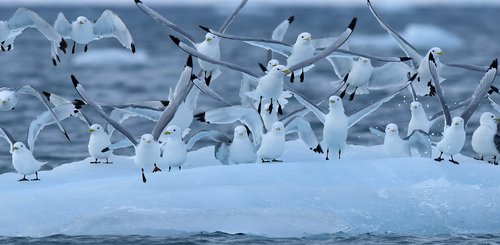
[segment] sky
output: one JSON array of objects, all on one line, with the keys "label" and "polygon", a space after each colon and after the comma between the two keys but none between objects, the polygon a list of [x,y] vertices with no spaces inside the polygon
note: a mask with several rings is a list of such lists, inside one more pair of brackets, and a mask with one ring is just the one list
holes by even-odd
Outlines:
[{"label": "sky", "polygon": [[[0,0],[0,5],[22,6],[23,5],[110,5],[133,6],[133,0],[57,0]],[[402,6],[418,6],[441,5],[500,5],[500,0],[371,0],[378,5],[383,5],[390,7],[395,5]],[[249,0],[249,5],[265,5],[269,4],[276,5],[314,5],[347,6],[361,6],[366,4],[366,0]],[[231,3],[238,0],[142,0],[147,4],[152,5],[156,4],[161,5],[202,5]]]}]

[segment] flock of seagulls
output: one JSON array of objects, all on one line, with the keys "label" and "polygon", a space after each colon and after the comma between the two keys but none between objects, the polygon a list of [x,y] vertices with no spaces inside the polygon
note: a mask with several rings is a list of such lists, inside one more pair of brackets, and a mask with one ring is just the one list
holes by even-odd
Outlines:
[{"label": "flock of seagulls", "polygon": [[[480,104],[487,98],[498,112],[500,107],[492,98],[493,93],[499,93],[492,83],[497,75],[498,63],[496,59],[488,67],[465,64],[445,64],[439,61],[439,56],[445,54],[439,47],[433,47],[423,56],[413,46],[390,27],[375,10],[369,0],[367,5],[377,22],[397,43],[405,55],[401,57],[383,57],[352,51],[347,44],[356,27],[357,17],[353,18],[342,33],[336,37],[316,38],[306,31],[298,34],[294,44],[283,43],[283,39],[295,18],[290,16],[277,25],[270,37],[242,37],[226,33],[229,26],[248,1],[242,0],[219,29],[199,26],[208,33],[201,42],[181,28],[139,0],[134,0],[137,7],[158,23],[178,34],[169,36],[173,43],[187,54],[187,59],[176,86],[165,100],[132,102],[120,105],[113,105],[97,102],[87,93],[82,82],[71,74],[71,80],[79,99],[68,99],[46,91],[41,92],[28,85],[18,88],[0,88],[0,110],[13,111],[21,94],[29,94],[40,100],[47,110],[36,117],[29,126],[26,143],[15,140],[5,128],[0,127],[0,136],[9,141],[13,167],[23,176],[20,181],[28,180],[26,176],[35,175],[34,180],[39,180],[38,173],[43,163],[35,159],[32,153],[37,135],[45,126],[56,124],[69,141],[68,135],[61,122],[70,117],[79,118],[88,128],[90,135],[88,150],[93,164],[111,164],[109,158],[115,149],[133,146],[135,150],[134,159],[143,182],[147,182],[146,173],[175,168],[181,170],[186,161],[188,152],[207,146],[214,146],[214,157],[223,164],[280,162],[286,147],[286,134],[296,134],[308,148],[319,154],[324,154],[325,159],[340,158],[346,146],[350,128],[404,91],[409,91],[413,99],[409,109],[411,114],[406,137],[401,138],[398,125],[391,123],[386,125],[385,132],[370,127],[371,133],[384,138],[383,148],[389,157],[407,157],[414,156],[431,158],[433,145],[440,154],[434,160],[443,161],[443,155],[450,156],[449,162],[459,164],[453,157],[461,151],[466,139],[465,126]],[[76,44],[84,45],[84,53],[91,41],[112,36],[133,53],[137,49],[123,20],[107,9],[95,23],[82,16],[70,23],[61,12],[52,26],[32,11],[20,7],[8,22],[0,22],[1,51],[12,50],[15,37],[28,27],[35,28],[51,42],[51,56],[54,66],[59,62],[58,49],[66,53],[67,44],[65,39],[73,39],[72,53],[75,53]],[[457,106],[449,108],[440,84],[446,80],[438,74],[442,67],[455,67],[484,73],[471,97]],[[500,152],[499,118],[490,112],[485,112],[481,117],[479,126],[472,136],[472,147],[481,160],[487,160],[496,165]],[[332,87],[330,96],[313,101],[288,85],[295,82],[306,83],[306,73],[314,71],[315,62],[326,60],[331,64],[337,80]],[[255,62],[255,69],[231,63],[227,57],[221,57],[221,42],[223,38],[262,48],[266,62]],[[223,68],[241,73],[240,102],[229,102],[209,86],[223,73]],[[344,107],[356,97],[369,94],[370,90],[385,90],[388,94],[351,115],[346,115]],[[156,122],[150,133],[137,137],[120,124],[132,116]],[[443,111],[429,118],[418,98],[423,96],[435,96]],[[197,111],[197,100],[201,92],[222,105],[206,111]],[[440,142],[433,142],[429,134],[432,125],[443,118],[445,124]],[[305,116],[312,113],[322,125],[322,135],[317,136]],[[83,108],[91,109],[106,121],[106,126],[92,122],[85,114]],[[233,136],[209,127],[214,124],[236,124]],[[284,111],[290,99],[298,101],[303,107],[293,112]],[[195,132],[190,132],[190,126],[196,119],[207,127]],[[126,138],[118,142],[111,142],[111,135],[116,131]],[[200,71],[195,74],[193,58],[197,59]],[[328,112],[321,111],[320,105],[328,103]],[[378,67],[371,66],[373,60],[384,63]],[[460,116],[451,117],[452,113]]]}]

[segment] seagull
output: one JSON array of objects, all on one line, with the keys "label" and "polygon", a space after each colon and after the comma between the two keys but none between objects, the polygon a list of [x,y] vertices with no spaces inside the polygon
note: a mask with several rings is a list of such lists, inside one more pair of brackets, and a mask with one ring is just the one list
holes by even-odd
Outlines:
[{"label": "seagull", "polygon": [[42,103],[50,113],[53,118],[61,131],[65,136],[69,140],[70,140],[68,135],[66,131],[60,122],[57,115],[54,112],[52,108],[48,103],[45,98],[41,93],[30,85],[27,85],[22,87],[13,89],[4,87],[0,89],[0,111],[7,111],[14,110],[15,106],[16,106],[18,101],[21,94],[27,94],[33,96],[41,101]]},{"label": "seagull", "polygon": [[56,66],[58,61],[60,62],[57,49],[59,49],[65,53],[66,52],[67,44],[58,32],[48,23],[37,14],[34,12],[25,8],[18,8],[12,17],[7,21],[0,21],[0,49],[3,51],[8,51],[12,50],[15,38],[22,33],[23,30],[27,28],[36,28],[41,33],[50,41],[52,42],[51,49],[51,58],[54,66]]},{"label": "seagull", "polygon": [[84,47],[84,52],[87,52],[89,43],[95,40],[112,37],[117,39],[124,47],[135,53],[135,44],[126,26],[120,18],[113,12],[109,10],[105,10],[101,15],[99,19],[94,23],[84,16],[80,16],[74,21],[70,23],[66,18],[62,12],[59,13],[55,22],[54,27],[60,35],[73,41],[72,53],[75,53],[75,47],[77,43],[85,46]]},{"label": "seagull", "polygon": [[417,101],[414,101],[410,104],[411,118],[408,125],[407,136],[409,136],[416,130],[421,130],[426,133],[429,133],[429,130],[431,125],[431,121],[428,119],[424,109],[421,103]]},{"label": "seagull", "polygon": [[272,130],[268,132],[264,135],[260,146],[257,152],[257,156],[263,163],[268,162],[281,162],[280,160],[276,160],[284,153],[285,145],[285,132],[283,123],[277,122],[272,125]]},{"label": "seagull", "polygon": [[[220,60],[220,56],[219,37],[209,33],[205,34],[205,38],[201,43],[197,43],[194,37],[179,27],[139,0],[135,0],[136,5],[145,13],[159,23],[178,33],[187,39],[195,47],[197,51],[215,60]],[[202,59],[198,59],[200,67],[203,71],[206,84],[209,85],[211,81],[216,79],[221,73],[217,65]],[[225,32],[225,31],[247,2],[249,0],[242,0],[234,11],[225,21],[219,30],[221,32]]]},{"label": "seagull", "polygon": [[498,166],[497,157],[500,153],[500,135],[497,134],[498,130],[498,124],[500,121],[492,112],[486,112],[481,115],[480,120],[480,126],[473,132],[471,144],[473,149],[480,157],[475,159],[480,160],[484,160],[484,157],[493,157],[492,163]]},{"label": "seagull", "polygon": [[464,145],[466,136],[464,126],[464,120],[460,117],[454,117],[452,120],[451,125],[446,128],[443,133],[443,137],[441,141],[437,143],[437,148],[440,152],[440,155],[436,158],[434,160],[439,162],[443,160],[442,156],[443,154],[451,156],[450,157],[449,161],[455,164],[460,164],[455,160],[453,159],[453,155],[458,154],[462,149]]},{"label": "seagull", "polygon": [[35,178],[30,180],[35,181],[41,180],[38,177],[38,172],[42,166],[46,164],[46,162],[41,162],[35,159],[32,153],[32,148],[31,150],[24,145],[24,143],[15,141],[11,134],[4,128],[0,127],[0,137],[4,138],[8,142],[10,146],[10,152],[12,156],[12,163],[15,169],[19,174],[23,175],[23,178],[17,181],[28,181],[25,175],[30,175],[35,174]]},{"label": "seagull", "polygon": [[385,132],[382,132],[372,127],[369,128],[372,133],[378,136],[384,137],[384,142],[383,146],[384,150],[388,156],[395,157],[407,157],[411,156],[411,149],[417,149],[420,156],[430,158],[432,153],[432,146],[429,134],[423,131],[418,129],[414,131],[408,136],[404,138],[400,138],[399,133],[398,126],[393,123],[389,123],[386,127]]},{"label": "seagull", "polygon": [[109,156],[112,152],[112,150],[103,152],[103,150],[111,145],[110,135],[106,132],[104,127],[99,124],[93,124],[89,129],[90,137],[88,145],[88,150],[91,157],[96,159],[94,162],[89,162],[94,164],[101,163],[97,160],[102,159],[106,159],[106,164],[113,163],[108,160]]},{"label": "seagull", "polygon": [[[107,115],[98,104],[91,99],[83,87],[73,74],[71,77],[73,85],[80,96],[83,100],[105,120],[128,139],[135,147],[135,153],[134,162],[141,167],[141,172],[142,180],[145,184],[147,180],[144,173],[144,167],[152,167],[160,160],[161,148],[158,141],[162,132],[174,116],[176,111],[179,106],[185,99],[193,86],[191,82],[192,74],[192,67],[185,66],[178,83],[181,83],[180,88],[175,99],[171,101],[160,117],[160,118],[154,127],[151,134],[143,134],[139,142],[125,129],[118,123]],[[112,148],[108,147],[102,151],[110,150]]]},{"label": "seagull", "polygon": [[[399,47],[410,57],[412,58],[413,67],[415,68],[415,72],[418,74],[416,80],[412,83],[412,87],[416,95],[421,96],[431,96],[435,95],[435,90],[436,82],[432,79],[427,61],[429,57],[429,55],[433,55],[437,65],[440,67],[443,65],[439,62],[438,56],[445,53],[438,47],[433,47],[423,56],[406,40],[385,23],[381,18],[375,11],[372,6],[370,0],[367,0],[367,2],[369,9],[383,29],[385,29],[392,38],[397,42]],[[445,79],[439,76],[439,83],[443,82]]]},{"label": "seagull", "polygon": [[165,164],[166,167],[167,165],[170,173],[172,167],[178,167],[179,171],[186,161],[187,157],[187,149],[185,144],[181,136],[181,129],[174,125],[172,125],[167,127],[164,133],[167,137],[165,141],[162,146],[163,152],[161,157],[159,161],[159,165]]}]

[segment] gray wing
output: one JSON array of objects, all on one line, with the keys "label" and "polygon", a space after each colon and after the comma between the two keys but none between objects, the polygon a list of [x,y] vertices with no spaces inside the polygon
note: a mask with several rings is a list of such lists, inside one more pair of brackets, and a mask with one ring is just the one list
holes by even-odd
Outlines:
[{"label": "gray wing", "polygon": [[472,100],[461,115],[464,121],[464,125],[466,125],[468,121],[474,112],[487,94],[491,86],[494,81],[497,74],[498,62],[496,58],[491,64],[487,72],[484,74],[472,96]]},{"label": "gray wing", "polygon": [[94,25],[94,33],[97,39],[112,37],[116,38],[123,46],[135,53],[135,45],[129,31],[126,26],[120,18],[113,12],[109,10],[105,10],[97,21]]},{"label": "gray wing", "polygon": [[9,152],[12,153],[12,148],[13,146],[16,142],[14,138],[12,136],[5,128],[1,127],[0,128],[0,137],[4,138],[9,144],[10,145]]},{"label": "gray wing", "polygon": [[208,123],[219,124],[229,124],[238,121],[246,125],[250,130],[252,134],[255,145],[260,144],[263,131],[263,123],[261,118],[257,110],[252,107],[246,107],[238,105],[234,105],[236,106],[225,107],[214,109],[201,114],[197,116],[199,121],[204,121]]},{"label": "gray wing", "polygon": [[60,12],[57,17],[56,21],[54,23],[54,27],[55,29],[62,37],[67,38],[71,38],[70,34],[72,30],[72,26],[71,24],[66,18],[62,12]]},{"label": "gray wing", "polygon": [[[161,112],[161,111],[151,109],[131,107],[127,107],[125,108],[114,108],[109,115],[111,119],[112,119],[121,124],[122,123],[126,120],[133,117],[137,117],[149,120],[154,122],[158,122]],[[108,124],[106,129],[108,134],[112,136],[114,129],[112,125]]]},{"label": "gray wing", "polygon": [[500,105],[495,101],[493,99],[490,95],[487,95],[488,99],[489,100],[492,107],[498,112],[500,112]]},{"label": "gray wing", "polygon": [[[126,139],[117,142],[110,145],[104,149],[103,148],[102,152],[106,152],[106,151],[119,149],[124,148],[131,146],[135,146],[134,145],[130,140]],[[141,139],[136,139],[136,141],[139,141]]]},{"label": "gray wing", "polygon": [[72,82],[77,92],[84,101],[104,119],[127,138],[132,144],[137,145],[137,142],[132,135],[126,130],[118,123],[112,119],[103,111],[101,107],[90,98],[84,88],[78,81],[74,75],[71,75]]},{"label": "gray wing", "polygon": [[203,130],[197,132],[193,134],[188,138],[186,140],[186,147],[189,151],[193,151],[210,145],[213,145],[213,143],[203,144],[198,143],[199,141],[200,140],[204,138],[208,138],[218,143],[222,143],[229,144],[231,140],[231,139],[224,134],[216,130]]},{"label": "gray wing", "polygon": [[429,134],[421,130],[414,130],[411,135],[403,139],[408,143],[408,147],[417,149],[421,157],[431,158],[432,154],[432,143]]},{"label": "gray wing", "polygon": [[[183,103],[186,99],[193,86],[191,79],[194,77],[192,71],[193,70],[192,66],[186,65],[178,80],[177,87],[179,88],[174,98],[167,107],[162,113],[159,120],[155,125],[153,129],[152,134],[155,140],[158,140],[164,129],[174,117],[177,110],[181,103]],[[188,57],[188,61],[193,59],[192,57]]]},{"label": "gray wing", "polygon": [[257,82],[254,78],[249,76],[245,74],[242,74],[242,76],[240,88],[239,93],[241,105],[247,107],[252,107],[253,105],[253,100],[249,97],[248,97],[246,93],[251,91],[251,87],[250,83]]},{"label": "gray wing", "polygon": [[429,53],[429,59],[428,63],[430,72],[433,80],[437,96],[442,108],[443,113],[445,118],[445,125],[450,127],[451,123],[451,115],[448,107],[445,100],[444,99],[443,92],[441,88],[439,76],[437,69],[437,65],[434,58],[433,57],[432,53]]},{"label": "gray wing", "polygon": [[[27,142],[29,149],[33,150],[36,139],[38,135],[44,127],[58,122],[54,117],[50,111],[45,111],[37,116],[30,124],[27,137]],[[53,108],[53,112],[57,117],[61,121],[66,119],[70,117],[75,114],[76,107],[70,103],[68,104],[64,104]]]},{"label": "gray wing", "polygon": [[380,16],[376,13],[371,4],[370,0],[367,0],[367,2],[369,9],[383,29],[385,29],[388,34],[398,43],[398,45],[406,54],[407,55],[412,58],[412,60],[413,64],[417,67],[420,63],[423,58],[413,46],[406,40],[396,32],[383,21]]},{"label": "gray wing", "polygon": [[[449,109],[450,113],[456,110],[461,109],[467,106],[472,100],[472,98],[468,98],[468,99],[452,105],[453,106],[449,106]],[[431,126],[435,124],[443,115],[443,111],[442,110],[437,112],[429,118],[430,124]]]},{"label": "gray wing", "polygon": [[26,85],[16,90],[16,92],[26,94],[32,95],[33,96],[40,100],[42,103],[51,114],[58,126],[68,140],[70,140],[68,135],[66,131],[60,122],[60,121],[55,113],[44,96],[37,90],[31,86],[30,85]]},{"label": "gray wing", "polygon": [[196,41],[190,34],[167,19],[154,10],[149,7],[139,0],[135,0],[136,5],[145,13],[155,20],[158,23],[163,25],[180,34],[190,41],[193,45],[196,45]]},{"label": "gray wing", "polygon": [[369,131],[373,134],[379,137],[385,137],[385,132],[382,131],[373,127],[369,127]]},{"label": "gray wing", "polygon": [[183,43],[177,38],[173,36],[169,36],[175,44],[184,51],[189,54],[196,57],[213,64],[224,66],[230,69],[241,72],[245,73],[256,78],[261,76],[264,74],[259,74],[247,69],[237,65],[230,63],[217,60],[215,60],[199,52],[195,49]]},{"label": "gray wing", "polygon": [[[370,58],[368,59],[384,62],[400,62],[407,61],[413,59],[410,57],[390,57],[376,56],[363,53],[356,52],[340,48],[334,51],[338,54],[334,54],[333,56],[346,57],[361,57]],[[337,53],[340,53],[344,55],[340,55]]]},{"label": "gray wing", "polygon": [[369,89],[373,89],[376,90],[397,87],[404,85],[408,79],[408,75],[414,73],[413,69],[407,65],[403,63],[399,62],[392,63],[387,63],[379,67],[374,68],[373,72],[368,84]]},{"label": "gray wing", "polygon": [[284,39],[284,35],[285,35],[290,25],[294,20],[294,16],[290,16],[285,20],[280,23],[273,31],[271,36],[272,40],[281,41]]},{"label": "gray wing", "polygon": [[379,100],[374,103],[372,103],[366,107],[358,111],[347,118],[348,124],[348,128],[350,128],[356,124],[358,122],[378,109],[380,106],[389,101],[393,98],[401,91],[409,85],[407,85],[402,88]]},{"label": "gray wing", "polygon": [[137,101],[129,103],[122,104],[116,105],[118,104],[110,104],[102,105],[103,107],[124,108],[132,107],[139,108],[148,109],[159,110],[163,110],[169,105],[170,101],[168,100],[147,100],[143,101]]},{"label": "gray wing", "polygon": [[326,119],[326,115],[312,102],[307,99],[300,94],[294,91],[292,91],[292,93],[299,103],[300,103],[309,110],[324,124]]},{"label": "gray wing", "polygon": [[207,86],[205,82],[200,80],[201,79],[194,79],[193,82],[197,88],[210,97],[226,105],[227,106],[231,106],[232,104],[228,102],[221,96],[211,88],[208,86]]},{"label": "gray wing", "polygon": [[219,143],[219,144],[215,146],[215,155],[216,159],[220,161],[223,165],[229,165],[229,147],[228,145],[223,143]]},{"label": "gray wing", "polygon": [[48,101],[50,103],[54,106],[58,106],[66,104],[70,104],[73,103],[73,102],[63,97],[53,93],[45,91],[42,91],[42,93]]},{"label": "gray wing", "polygon": [[288,69],[291,72],[307,67],[313,64],[317,61],[327,57],[342,45],[345,43],[352,33],[356,25],[357,19],[355,16],[350,23],[347,28],[333,43],[318,54],[311,58],[298,63],[292,66],[288,67]]},{"label": "gray wing", "polygon": [[297,133],[298,134],[300,139],[312,150],[313,150],[318,153],[323,153],[323,151],[319,143],[315,134],[308,121],[301,117],[295,117],[295,118],[285,125],[285,134],[293,133]]},{"label": "gray wing", "polygon": [[290,45],[280,41],[261,38],[245,37],[236,36],[219,32],[203,26],[199,26],[204,30],[222,38],[233,40],[243,41],[249,44],[269,50],[269,49],[286,56],[288,56],[292,53],[293,47]]},{"label": "gray wing", "polygon": [[245,6],[248,1],[249,0],[242,0],[240,3],[230,16],[228,16],[228,17],[220,28],[219,31],[219,32],[224,33],[228,27],[232,22],[234,19],[239,13],[241,9]]},{"label": "gray wing", "polygon": [[[442,64],[451,67],[455,67],[464,69],[473,71],[482,72],[487,72],[490,67],[491,66],[481,66],[466,64],[453,64],[455,63],[450,64],[446,64],[440,63]],[[497,77],[498,75],[499,77],[500,73],[497,73]]]},{"label": "gray wing", "polygon": [[334,69],[335,74],[336,74],[339,79],[344,79],[345,76],[349,73],[352,68],[353,60],[353,58],[349,57],[338,57],[334,55],[333,55],[326,57],[327,61],[331,64]]}]

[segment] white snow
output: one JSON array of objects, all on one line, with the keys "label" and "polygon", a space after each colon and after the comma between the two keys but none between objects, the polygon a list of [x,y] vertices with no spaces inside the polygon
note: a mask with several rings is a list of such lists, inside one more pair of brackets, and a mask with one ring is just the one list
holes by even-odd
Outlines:
[{"label": "white snow", "polygon": [[308,150],[300,141],[287,142],[286,152],[283,157],[284,163],[272,164],[252,164],[221,166],[212,156],[213,148],[205,148],[189,154],[185,169],[153,174],[147,171],[148,184],[142,183],[139,170],[128,157],[113,156],[114,165],[89,164],[90,159],[63,165],[52,170],[39,172],[40,182],[16,182],[21,177],[16,173],[0,174],[0,236],[46,236],[56,234],[79,235],[122,235],[129,234],[161,236],[203,231],[253,234],[277,237],[342,232],[357,234],[369,232],[422,235],[448,233],[500,233],[500,167],[487,164],[462,156],[455,157],[461,164],[455,165],[445,161],[438,163],[430,159],[409,158],[389,159],[383,157],[381,147],[350,146],[345,153],[345,159],[324,161],[323,157]]}]

